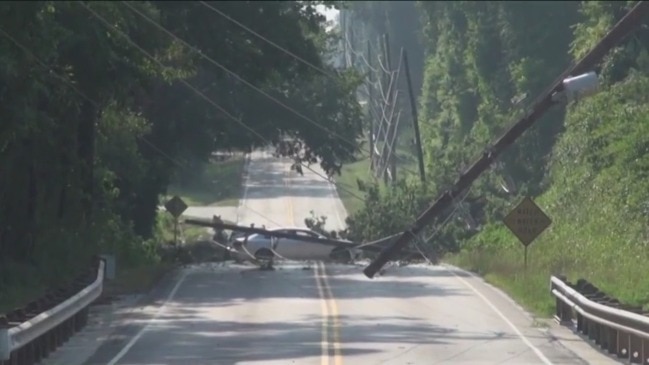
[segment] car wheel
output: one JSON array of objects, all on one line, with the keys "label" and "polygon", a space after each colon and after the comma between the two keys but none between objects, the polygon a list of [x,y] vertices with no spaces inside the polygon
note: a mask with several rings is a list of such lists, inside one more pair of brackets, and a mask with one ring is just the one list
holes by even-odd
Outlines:
[{"label": "car wheel", "polygon": [[336,247],[335,249],[331,251],[330,256],[332,260],[340,261],[346,263],[350,262],[353,258],[352,255],[350,251],[344,247]]},{"label": "car wheel", "polygon": [[262,249],[257,250],[254,255],[256,259],[261,260],[270,260],[274,258],[274,254],[273,253],[270,249],[266,248],[260,248]]}]

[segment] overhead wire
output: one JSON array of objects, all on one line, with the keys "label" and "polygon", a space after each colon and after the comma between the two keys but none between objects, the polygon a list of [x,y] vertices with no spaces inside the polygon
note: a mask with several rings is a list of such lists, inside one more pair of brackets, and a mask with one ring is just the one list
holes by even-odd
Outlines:
[{"label": "overhead wire", "polygon": [[378,69],[373,67],[369,62],[362,52],[355,51],[352,46],[351,43],[347,37],[344,37],[348,48],[355,56],[361,59],[367,68],[373,72],[378,72],[379,70]]},{"label": "overhead wire", "polygon": [[[138,10],[126,1],[121,3],[143,18],[157,28],[195,52],[202,58],[220,69],[267,98],[297,116],[328,133],[351,146],[356,148],[357,144],[346,138],[340,134],[335,132],[296,110],[249,82],[239,75],[218,62],[209,56],[205,54],[200,50],[175,34],[162,25],[145,14]],[[363,201],[364,199],[349,191],[350,194]],[[363,147],[359,147],[360,151],[364,151]],[[360,156],[362,157],[370,157],[369,156]],[[320,174],[314,171],[322,177]]]},{"label": "overhead wire", "polygon": [[[93,100],[84,93],[75,85],[71,81],[59,74],[55,72],[43,61],[28,48],[21,43],[14,37],[0,27],[0,34],[10,41],[38,63],[42,67],[48,71],[50,75],[62,81],[67,85],[86,101],[92,104],[96,108],[100,107],[99,103]],[[137,135],[135,136],[142,141],[155,151],[179,167],[183,167],[183,164],[178,161],[167,154],[143,136]]]},{"label": "overhead wire", "polygon": [[198,54],[199,56],[233,77],[244,84],[295,115],[307,121],[313,125],[347,143],[353,147],[357,147],[357,143],[351,141],[339,134],[323,126],[309,117],[303,114],[274,97],[237,74],[207,55],[197,48],[175,34],[145,14],[135,8],[126,1],[122,1],[122,3],[154,26],[192,50]]},{"label": "overhead wire", "polygon": [[[331,74],[325,71],[300,57],[289,51],[267,38],[234,19],[230,16],[203,1],[200,1],[201,4],[247,31],[259,38],[265,41],[273,46],[323,74],[330,77],[334,77]],[[362,53],[354,50],[348,37],[344,37],[347,47],[356,57],[360,58],[368,69],[372,72],[378,72],[379,70],[373,67]],[[381,83],[377,81],[373,83],[378,86],[380,89],[381,96],[386,104],[388,98],[383,91]],[[398,79],[398,71],[389,71],[390,79],[390,85],[388,90],[390,90],[396,73]],[[390,153],[392,152],[392,148],[390,148]],[[368,89],[371,85],[367,85]],[[380,128],[383,123],[381,122]],[[369,89],[367,93],[369,95]],[[374,151],[370,151],[371,154]]]},{"label": "overhead wire", "polygon": [[[238,80],[247,85],[268,98],[274,102],[324,130],[341,139],[340,135],[333,132],[281,102],[267,93],[253,85],[235,73],[203,53],[198,49],[177,36],[155,21],[126,2],[122,1],[123,4],[165,33],[200,55],[200,56],[229,74]],[[124,33],[120,30],[114,27],[104,19],[101,21],[106,25],[111,27],[121,35],[127,39],[129,43],[135,46],[157,62],[160,62],[155,59],[134,42]],[[226,113],[229,117],[245,127],[266,142],[271,143],[267,139],[244,123],[238,118],[233,117],[230,113]],[[320,177],[325,180],[332,182],[329,178],[324,176],[303,163],[300,164]],[[364,201],[366,200],[351,191],[343,188],[349,194],[359,200]],[[80,3],[97,17],[101,16],[87,7],[87,5]],[[342,140],[354,145],[353,143],[343,138]],[[216,106],[221,110],[224,110],[221,106]],[[343,184],[336,183],[337,187]],[[216,105],[213,101],[209,102]],[[183,79],[183,83],[187,83]],[[192,87],[196,92],[196,89]]]},{"label": "overhead wire", "polygon": [[[48,66],[26,46],[21,43],[2,28],[0,26],[0,34],[9,40],[31,57],[44,68],[49,71],[49,74],[60,80],[74,91],[78,95],[96,107],[100,107],[100,103],[94,100],[81,90],[69,80],[58,73],[55,72]],[[141,136],[135,136],[143,140],[144,140],[164,157],[175,163],[179,167],[185,168],[188,166],[179,162],[164,152],[152,143]],[[274,224],[281,226],[280,224],[252,208],[246,207],[247,209]]]},{"label": "overhead wire", "polygon": [[420,247],[417,242],[418,239],[423,243],[428,243],[432,238],[438,234],[441,230],[455,215],[459,208],[464,202],[471,192],[472,188],[470,187],[458,202],[455,203],[453,210],[449,214],[440,224],[436,225],[436,227],[430,235],[426,238],[416,237],[417,239],[411,241],[417,250],[424,258],[430,264],[434,263],[424,252]]},{"label": "overhead wire", "polygon": [[[266,143],[270,143],[270,141],[249,126],[240,119],[236,117],[226,110],[184,79],[178,79],[182,84],[190,89],[229,118],[245,128]],[[122,31],[114,26],[86,4],[79,2],[78,4],[83,7],[110,29],[112,29],[124,38],[129,43],[161,67],[164,68],[164,64],[145,50],[135,42],[126,34]],[[349,190],[345,188],[343,184],[333,182],[329,179],[302,162],[301,164],[303,167],[311,171],[323,179],[333,183],[342,190],[343,190],[353,197],[364,202],[366,200]]]},{"label": "overhead wire", "polygon": [[[200,3],[216,13],[236,24],[252,34],[263,40],[303,63],[311,67],[328,76],[333,77],[333,76],[320,68],[307,61],[278,45],[272,41],[232,18],[232,17],[204,2],[205,1],[200,1]],[[362,53],[355,50],[354,49],[348,37],[345,36],[344,39],[351,53],[362,60],[366,67],[372,72],[378,72],[379,70],[373,67]],[[389,71],[390,82],[387,91],[390,92],[395,78],[398,79],[400,72],[400,66],[397,70]],[[378,87],[379,90],[384,103],[388,104],[388,98],[383,91],[381,82],[378,80],[370,84]],[[391,145],[389,153],[392,153],[392,147]],[[368,89],[372,85],[365,85]],[[380,127],[384,124],[382,120]],[[365,92],[369,95],[369,90]],[[385,113],[383,113],[383,118],[385,118]],[[380,63],[380,57],[377,56],[379,60]],[[385,66],[382,70],[386,70]],[[406,170],[413,173],[413,171]],[[370,151],[371,154],[374,151]]]},{"label": "overhead wire", "polygon": [[240,22],[236,20],[229,15],[203,1],[199,1],[199,3],[233,23],[237,25],[245,30],[278,49],[292,57],[304,64],[321,73],[326,76],[333,78],[338,78],[320,67],[315,65],[290,51],[274,42],[266,37],[253,30]]}]

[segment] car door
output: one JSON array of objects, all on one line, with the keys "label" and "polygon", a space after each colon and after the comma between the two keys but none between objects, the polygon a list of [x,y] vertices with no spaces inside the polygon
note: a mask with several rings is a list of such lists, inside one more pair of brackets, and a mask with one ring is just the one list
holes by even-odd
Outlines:
[{"label": "car door", "polygon": [[[273,250],[283,258],[294,260],[300,259],[300,252],[299,241],[292,239],[282,237],[278,237],[273,239]],[[292,230],[279,230],[280,233],[289,234],[293,235],[296,233]]]},{"label": "car door", "polygon": [[[300,247],[300,251],[303,259],[312,260],[324,260],[328,258],[331,251],[334,247],[324,244],[315,242],[301,241]],[[301,237],[308,238],[325,238],[313,232],[306,230],[296,230],[296,235]]]},{"label": "car door", "polygon": [[[309,247],[309,243],[306,242],[299,238],[295,239],[289,238],[278,238],[275,242],[274,248],[277,253],[284,258],[292,260],[301,260],[308,259],[313,253],[313,249]],[[279,232],[300,237],[305,237],[305,234],[299,230],[291,229],[286,229]]]}]

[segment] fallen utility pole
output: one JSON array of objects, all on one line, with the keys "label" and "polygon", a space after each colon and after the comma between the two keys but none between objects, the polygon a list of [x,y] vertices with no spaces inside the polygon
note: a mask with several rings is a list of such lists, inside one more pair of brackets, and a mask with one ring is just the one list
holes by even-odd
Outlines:
[{"label": "fallen utility pole", "polygon": [[563,82],[570,75],[579,75],[594,67],[612,47],[622,40],[627,34],[640,24],[641,19],[649,11],[649,3],[640,1],[608,32],[600,42],[573,67],[562,74],[535,102],[529,112],[505,132],[492,146],[487,148],[476,162],[457,179],[452,190],[447,190],[417,219],[412,227],[401,235],[398,240],[382,251],[363,271],[368,278],[372,278],[389,260],[401,250],[441,213],[451,205],[453,201],[469,188],[472,184],[508,146],[512,144],[544,114],[556,101],[552,98],[555,94],[564,91]]},{"label": "fallen utility pole", "polygon": [[[187,224],[212,228],[216,230],[228,230],[246,233],[247,234],[260,234],[272,237],[280,238],[293,239],[299,241],[317,243],[330,246],[351,249],[359,249],[368,251],[381,252],[380,244],[388,243],[396,238],[396,235],[365,243],[355,243],[351,241],[325,238],[309,237],[277,231],[265,230],[267,229],[242,226],[223,222],[193,219],[185,219],[183,223]],[[419,252],[411,251],[405,251],[410,255],[415,255]]]}]

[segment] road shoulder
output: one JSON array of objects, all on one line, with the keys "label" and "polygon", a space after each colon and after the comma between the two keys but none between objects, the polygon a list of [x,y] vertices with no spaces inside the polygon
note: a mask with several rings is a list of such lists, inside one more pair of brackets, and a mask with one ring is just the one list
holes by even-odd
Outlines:
[{"label": "road shoulder", "polygon": [[449,264],[440,265],[449,271],[461,274],[462,278],[502,311],[507,317],[522,333],[525,337],[529,338],[531,343],[545,354],[553,364],[569,363],[567,359],[572,356],[580,359],[587,364],[621,364],[624,363],[602,352],[599,348],[594,346],[570,329],[557,323],[553,319],[536,317],[525,309],[502,290],[487,282],[481,277],[474,273]]},{"label": "road shoulder", "polygon": [[48,357],[40,362],[39,365],[93,365],[106,364],[111,354],[113,355],[122,347],[122,343],[132,337],[143,325],[134,321],[144,313],[148,312],[148,308],[160,306],[159,302],[175,283],[182,269],[177,268],[171,270],[161,277],[148,292],[122,296],[118,299],[107,304],[90,305],[88,324]]}]

